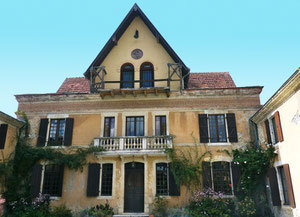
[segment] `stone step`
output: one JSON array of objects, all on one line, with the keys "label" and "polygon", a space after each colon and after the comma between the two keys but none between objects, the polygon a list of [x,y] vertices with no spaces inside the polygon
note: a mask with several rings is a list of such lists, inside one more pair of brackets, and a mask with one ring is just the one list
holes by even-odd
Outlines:
[{"label": "stone step", "polygon": [[128,213],[130,214],[125,214],[113,215],[113,217],[149,217],[149,215],[142,213],[131,213],[133,214]]}]

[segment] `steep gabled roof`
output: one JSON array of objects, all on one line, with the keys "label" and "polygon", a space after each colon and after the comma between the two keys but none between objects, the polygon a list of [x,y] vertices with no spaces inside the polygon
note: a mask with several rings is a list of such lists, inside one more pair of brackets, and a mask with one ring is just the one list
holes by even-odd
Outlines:
[{"label": "steep gabled roof", "polygon": [[135,3],[129,12],[116,30],[111,37],[97,56],[88,68],[84,74],[85,78],[90,79],[90,68],[93,66],[98,66],[102,63],[105,58],[116,44],[133,20],[136,16],[139,16],[157,39],[159,43],[160,43],[176,63],[178,63],[182,64],[183,68],[182,69],[183,75],[187,74],[189,71],[189,69],[183,62],[167,42],[151,22],[146,16],[136,3]]}]

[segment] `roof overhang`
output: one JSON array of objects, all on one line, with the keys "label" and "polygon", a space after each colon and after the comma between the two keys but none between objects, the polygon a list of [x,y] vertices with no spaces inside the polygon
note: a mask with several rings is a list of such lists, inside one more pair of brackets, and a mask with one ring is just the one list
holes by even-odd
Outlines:
[{"label": "roof overhang", "polygon": [[250,119],[256,123],[259,123],[265,119],[268,114],[269,114],[276,109],[295,93],[300,90],[300,68],[298,68],[289,78],[275,93]]},{"label": "roof overhang", "polygon": [[11,116],[0,111],[0,120],[15,127],[20,128],[25,124],[25,122],[17,119],[13,117],[11,117]]}]

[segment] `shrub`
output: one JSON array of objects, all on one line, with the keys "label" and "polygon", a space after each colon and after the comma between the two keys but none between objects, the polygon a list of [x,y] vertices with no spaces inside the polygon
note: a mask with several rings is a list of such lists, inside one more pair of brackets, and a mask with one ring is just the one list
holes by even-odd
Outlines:
[{"label": "shrub", "polygon": [[255,216],[256,212],[255,201],[248,197],[245,197],[244,199],[239,202],[238,203],[238,207],[239,215],[243,217],[248,217]]},{"label": "shrub", "polygon": [[105,205],[101,204],[91,208],[88,210],[88,214],[89,216],[98,217],[112,217],[114,214],[113,209],[109,204],[107,200]]},{"label": "shrub", "polygon": [[229,198],[224,198],[222,193],[216,192],[214,191],[210,188],[206,189],[203,189],[203,191],[197,191],[199,190],[194,191],[191,201],[188,207],[187,208],[190,215],[194,217],[216,217],[214,216],[223,217],[230,217],[234,215],[234,209],[235,211],[233,199]]},{"label": "shrub", "polygon": [[69,209],[63,204],[64,205],[56,206],[58,207],[53,207],[52,212],[51,210],[51,215],[57,217],[72,217],[72,211]]},{"label": "shrub", "polygon": [[167,208],[168,202],[165,197],[160,196],[156,196],[154,200],[153,207],[153,214],[154,212],[155,216],[162,217],[167,216]]}]

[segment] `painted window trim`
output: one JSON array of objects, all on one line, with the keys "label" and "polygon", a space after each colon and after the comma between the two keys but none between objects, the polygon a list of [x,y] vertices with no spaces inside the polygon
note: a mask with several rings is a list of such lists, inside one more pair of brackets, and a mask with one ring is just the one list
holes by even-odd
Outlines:
[{"label": "painted window trim", "polygon": [[114,112],[110,112],[106,113],[102,113],[101,115],[100,128],[100,137],[103,137],[104,135],[104,122],[106,117],[114,117],[115,119],[115,130],[114,135],[115,133],[114,137],[118,136],[117,135],[118,127],[118,113]]},{"label": "painted window trim", "polygon": [[169,112],[167,111],[155,111],[157,112],[152,112],[152,133],[154,137],[155,133],[155,117],[158,116],[166,116],[166,135],[168,136],[170,135],[169,128],[170,130],[169,125]]},{"label": "painted window trim", "polygon": [[[54,148],[52,149],[61,148],[59,147],[63,148],[68,147],[64,145],[64,142],[63,145],[51,146],[53,145],[48,145],[49,140],[50,128],[51,124],[51,120],[56,119],[65,119],[65,121],[68,117],[69,119],[69,114],[51,114],[47,115],[48,122],[46,138],[45,145],[45,147]],[[65,133],[66,126],[66,122],[65,124],[64,133]]]},{"label": "painted window trim", "polygon": [[[99,196],[98,194],[97,199],[114,199],[115,192],[115,188],[116,184],[115,186],[116,169],[116,161],[110,160],[103,160],[102,162],[101,160],[100,167],[99,186]],[[113,165],[113,169],[112,186],[112,195],[110,196],[103,196],[101,195],[102,181],[102,174],[103,164],[111,164]]]}]

